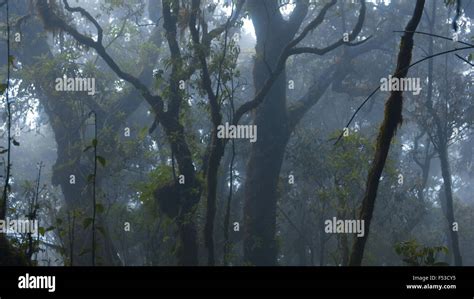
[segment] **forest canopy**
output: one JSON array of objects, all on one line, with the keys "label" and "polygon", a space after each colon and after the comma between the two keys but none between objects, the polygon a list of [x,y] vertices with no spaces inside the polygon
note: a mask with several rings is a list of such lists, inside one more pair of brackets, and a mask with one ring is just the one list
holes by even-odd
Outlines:
[{"label": "forest canopy", "polygon": [[474,104],[472,100],[474,84],[474,1],[334,0],[19,0],[0,0],[0,265],[59,266],[162,266],[166,265],[285,266],[474,266],[474,151]]}]

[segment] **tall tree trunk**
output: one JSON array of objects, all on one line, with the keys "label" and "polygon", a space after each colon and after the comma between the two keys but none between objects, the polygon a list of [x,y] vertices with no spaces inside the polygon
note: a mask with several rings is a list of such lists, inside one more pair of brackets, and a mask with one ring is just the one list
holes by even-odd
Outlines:
[{"label": "tall tree trunk", "polygon": [[[370,224],[372,219],[378,187],[380,179],[390,147],[390,144],[396,132],[397,128],[402,123],[402,110],[403,102],[402,91],[392,91],[385,105],[384,119],[380,128],[376,146],[375,154],[368,176],[365,194],[362,203],[359,219],[365,222],[365,226],[366,230],[364,236],[355,238],[351,255],[348,265],[355,266],[361,266],[366,242],[368,238],[370,229]],[[415,9],[412,17],[406,27],[400,43],[400,49],[398,55],[397,66],[393,78],[402,78],[406,77],[412,56],[413,43],[413,35],[421,19],[425,1],[423,0],[417,0]]]},{"label": "tall tree trunk", "polygon": [[[257,111],[254,124],[258,127],[258,139],[252,146],[247,169],[247,175],[245,183],[244,230],[244,259],[252,265],[275,265],[277,252],[275,239],[277,188],[278,180],[286,144],[288,139],[285,102],[286,84],[286,77],[283,73],[277,80],[267,96],[272,101],[265,101]],[[257,89],[261,87],[263,82],[265,67],[261,60],[255,63],[254,83]],[[267,46],[275,50],[271,44]]]},{"label": "tall tree trunk", "polygon": [[437,146],[439,147],[438,151],[441,164],[441,169],[444,185],[445,196],[446,202],[446,214],[445,214],[447,221],[449,236],[451,243],[451,248],[454,258],[454,262],[455,266],[462,266],[462,259],[459,246],[458,234],[457,231],[453,230],[453,224],[455,221],[453,205],[452,184],[451,174],[449,162],[448,157],[448,151],[446,143],[444,143]]},{"label": "tall tree trunk", "polygon": [[[460,251],[457,231],[453,231],[453,224],[455,221],[453,204],[451,172],[450,170],[447,141],[448,137],[446,128],[437,113],[434,111],[432,103],[433,95],[433,66],[434,62],[431,58],[428,63],[428,83],[427,100],[426,105],[434,120],[436,132],[436,141],[432,140],[434,144],[440,160],[442,176],[444,181],[443,187],[445,194],[445,216],[447,220],[447,228],[450,244],[450,248],[454,257],[454,262],[456,266],[462,266],[462,259]],[[436,16],[436,2],[432,2],[432,15],[430,19],[430,33],[433,35]],[[433,55],[433,37],[430,37],[430,42],[428,50],[428,56]],[[445,97],[449,97],[448,86],[447,69],[445,71],[445,88],[446,92]],[[425,184],[426,182],[425,177],[423,177]],[[445,66],[447,67],[447,60]]]},{"label": "tall tree trunk", "polygon": [[191,153],[185,139],[184,128],[175,118],[167,118],[164,122],[168,123],[164,127],[166,132],[173,152],[178,163],[179,173],[184,176],[185,184],[178,184],[179,188],[179,213],[177,219],[179,239],[179,243],[177,255],[179,265],[184,266],[189,266],[198,265],[198,248],[196,224],[194,219],[195,209],[196,205],[199,201],[201,193],[201,188],[196,176],[196,172],[193,163]]},{"label": "tall tree trunk", "polygon": [[[275,81],[266,98],[256,111],[254,122],[258,130],[257,141],[252,144],[247,170],[247,175],[244,188],[245,199],[244,210],[244,262],[253,265],[271,266],[277,263],[277,249],[275,239],[277,191],[277,184],[287,142],[289,135],[286,105],[286,75],[284,70]],[[256,92],[260,90],[269,76],[269,67],[274,68],[284,47],[293,36],[285,35],[281,16],[278,12],[273,12],[273,7],[269,1],[261,2],[266,5],[260,5],[250,12],[257,36],[256,55],[253,72],[253,79]],[[256,10],[268,10],[268,14],[260,12]]]},{"label": "tall tree trunk", "polygon": [[[453,203],[452,181],[449,160],[448,145],[450,132],[448,128],[448,106],[447,102],[449,97],[449,93],[448,62],[448,56],[445,56],[445,71],[444,69],[445,92],[444,118],[443,122],[433,109],[429,110],[436,116],[435,119],[437,139],[437,149],[439,156],[444,186],[446,205],[445,215],[447,222],[447,233],[450,243],[450,248],[453,254],[454,260],[454,264],[457,266],[462,266],[462,259],[459,246],[459,243],[457,230],[453,230],[453,226],[455,222]],[[455,20],[453,20],[453,24],[455,24]]]},{"label": "tall tree trunk", "polygon": [[[245,186],[244,229],[244,256],[245,260],[253,265],[263,265],[268,266],[276,264],[277,250],[275,238],[276,222],[277,185],[285,147],[285,141],[282,136],[278,137],[269,133],[270,129],[266,133],[259,125],[259,141],[253,147],[249,161]],[[268,134],[265,139],[264,134]],[[256,122],[257,126],[260,122]]]},{"label": "tall tree trunk", "polygon": [[217,125],[212,129],[211,147],[206,177],[207,187],[207,194],[206,196],[208,201],[205,230],[205,241],[208,251],[208,265],[215,265],[214,227],[214,222],[217,208],[216,206],[217,192],[218,174],[220,161],[224,153],[224,145],[222,141],[217,138]]}]

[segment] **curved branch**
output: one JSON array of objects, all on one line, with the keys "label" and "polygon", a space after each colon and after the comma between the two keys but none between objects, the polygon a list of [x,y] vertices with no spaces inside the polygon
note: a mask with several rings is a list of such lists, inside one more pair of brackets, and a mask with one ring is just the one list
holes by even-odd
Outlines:
[{"label": "curved branch", "polygon": [[66,10],[70,12],[78,12],[84,17],[90,21],[96,27],[98,36],[97,43],[102,43],[103,35],[103,30],[102,28],[91,14],[84,9],[80,7],[70,7],[68,2],[67,0],[63,0],[64,5]]},{"label": "curved branch", "polygon": [[[429,59],[446,54],[458,51],[474,48],[474,46],[465,46],[467,47],[457,48],[441,52],[428,56],[413,63],[404,68],[400,69],[399,71],[395,73],[394,77],[397,76],[403,72],[420,63]],[[351,123],[355,117],[356,115],[361,109],[375,93],[379,90],[381,86],[379,85],[362,103],[356,110],[345,127],[347,128]],[[340,141],[343,135],[343,133],[341,133],[338,138],[334,144],[335,145]]]},{"label": "curved branch", "polygon": [[236,5],[235,12],[235,13],[230,16],[226,23],[223,24],[218,27],[215,28],[203,37],[202,43],[207,46],[205,48],[209,47],[212,40],[221,34],[228,28],[234,25],[238,19],[240,15],[245,2],[245,0],[238,0]]},{"label": "curved branch", "polygon": [[323,55],[345,44],[349,46],[356,46],[361,44],[369,40],[373,36],[369,36],[369,37],[361,41],[354,43],[349,43],[352,41],[358,36],[362,29],[366,14],[366,6],[365,1],[361,1],[361,6],[357,23],[352,31],[348,36],[348,40],[349,42],[345,42],[343,37],[336,42],[324,48],[304,47],[293,48],[290,52],[290,55],[305,53],[317,54],[318,55]]},{"label": "curved branch", "polygon": [[[418,31],[411,31],[416,34],[425,35],[429,36],[436,37],[447,40],[452,41],[454,39],[443,36],[426,32]],[[474,44],[469,43],[461,41],[460,42],[459,40],[455,42],[468,46],[470,46],[474,47]],[[405,30],[397,30],[395,31],[392,32],[404,33],[408,31]]]},{"label": "curved branch", "polygon": [[[236,125],[244,114],[257,107],[264,100],[266,95],[271,88],[273,84],[282,72],[284,70],[287,59],[293,54],[291,52],[295,46],[297,46],[299,42],[305,38],[309,32],[313,30],[320,25],[323,21],[325,17],[327,12],[331,7],[335,5],[336,0],[332,0],[323,7],[315,19],[308,24],[302,31],[300,35],[287,44],[279,58],[276,65],[275,69],[271,71],[269,76],[262,87],[257,93],[252,100],[249,101],[240,106],[234,114],[232,118],[233,120],[233,124]],[[366,2],[362,1],[364,8]]]},{"label": "curved branch", "polygon": [[307,15],[309,4],[307,0],[301,0],[296,3],[296,6],[290,16],[287,22],[287,31],[289,31],[289,36],[294,36],[294,35],[298,30],[302,23],[306,15]]},{"label": "curved branch", "polygon": [[[160,117],[163,113],[163,102],[161,97],[159,96],[152,95],[147,86],[134,76],[122,70],[113,59],[106,51],[99,38],[97,42],[90,38],[80,33],[73,27],[68,24],[54,13],[50,8],[47,0],[38,0],[36,5],[39,13],[42,17],[46,27],[50,28],[61,29],[69,34],[80,43],[88,47],[95,49],[98,54],[116,74],[120,78],[130,83],[143,94],[142,95],[153,108],[156,114]],[[96,20],[93,23],[100,28]],[[90,18],[92,18],[89,13]]]},{"label": "curved branch", "polygon": [[468,64],[473,67],[474,67],[474,64],[472,63],[468,60],[461,56],[457,54],[455,54],[455,56],[464,62]]},{"label": "curved branch", "polygon": [[[287,47],[289,48],[293,48],[294,47],[308,35],[308,33],[318,27],[324,20],[327,12],[330,8],[336,4],[336,0],[331,0],[331,2],[327,3],[321,10],[317,17],[306,26],[298,37],[296,37],[293,41],[289,43]],[[365,2],[363,1],[363,2],[365,6]]]}]

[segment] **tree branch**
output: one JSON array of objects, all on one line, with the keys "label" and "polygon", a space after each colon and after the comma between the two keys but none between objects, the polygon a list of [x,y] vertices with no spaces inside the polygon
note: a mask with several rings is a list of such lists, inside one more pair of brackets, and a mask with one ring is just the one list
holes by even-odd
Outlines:
[{"label": "tree branch", "polygon": [[[399,72],[395,73],[394,77],[399,75],[401,73],[422,62],[432,58],[450,53],[463,50],[474,48],[474,46],[467,46],[465,47],[457,48],[441,52],[428,56],[413,63],[406,67],[399,70]],[[361,109],[368,101],[372,96],[374,96],[381,87],[380,84],[377,88],[372,91],[372,92],[362,103],[356,110],[348,122],[345,127],[347,128],[350,125],[357,114]],[[334,144],[336,144],[340,141],[343,135],[343,133],[342,132]]]},{"label": "tree branch", "polygon": [[290,36],[294,36],[300,27],[304,19],[307,14],[309,5],[307,0],[300,0],[296,2],[296,6],[294,9],[287,22],[287,27],[288,35]]},{"label": "tree branch", "polygon": [[[336,42],[324,48],[304,47],[293,48],[290,52],[290,55],[305,53],[309,53],[319,55],[323,55],[335,49],[344,44],[351,46],[356,46],[361,44],[365,42],[371,38],[371,36],[362,41],[355,43],[351,44],[350,42],[356,38],[362,29],[365,18],[366,12],[366,6],[365,1],[361,1],[361,6],[357,23],[352,31],[348,36],[348,40],[349,42],[345,42],[343,37]],[[320,25],[323,20],[318,20]],[[301,34],[305,33],[305,31]]]},{"label": "tree branch", "polygon": [[221,34],[228,28],[234,25],[238,19],[241,13],[243,7],[245,3],[245,0],[238,0],[236,4],[235,12],[229,18],[226,23],[223,24],[218,27],[215,28],[205,35],[202,40],[202,44],[206,46],[207,49],[209,47],[212,40]]},{"label": "tree branch", "polygon": [[192,0],[192,5],[190,18],[189,25],[191,35],[194,46],[194,51],[199,60],[202,72],[202,85],[204,89],[208,95],[211,111],[211,116],[213,125],[217,126],[221,121],[220,110],[219,104],[215,93],[212,88],[212,83],[207,64],[206,57],[199,39],[199,33],[196,27],[197,13],[199,12],[200,4],[200,0]]},{"label": "tree branch", "polygon": [[473,67],[474,67],[474,64],[472,63],[468,60],[457,54],[455,54],[455,56],[464,62],[468,64]]},{"label": "tree branch", "polygon": [[63,0],[64,5],[66,10],[70,12],[78,12],[84,17],[90,21],[96,27],[98,36],[97,41],[97,43],[102,43],[103,35],[103,30],[102,28],[91,14],[84,9],[80,7],[70,7],[67,0]]},{"label": "tree branch", "polygon": [[[320,25],[323,21],[325,17],[327,12],[331,7],[335,5],[336,0],[332,0],[323,7],[315,19],[308,24],[302,31],[300,35],[287,44],[279,58],[276,65],[275,69],[272,71],[262,87],[257,93],[252,100],[245,103],[239,107],[232,117],[234,125],[238,123],[240,119],[244,114],[257,107],[264,100],[266,95],[271,88],[273,84],[278,77],[284,69],[287,59],[292,55],[292,51],[294,47],[298,45],[298,43],[306,37],[309,32],[313,30]],[[366,2],[362,1],[363,5],[365,8],[365,3]]]},{"label": "tree branch", "polygon": [[[80,43],[96,50],[96,51],[113,71],[122,79],[130,83],[143,94],[142,95],[153,108],[156,114],[160,117],[163,113],[163,102],[160,96],[154,96],[148,89],[139,79],[128,73],[123,71],[106,51],[99,38],[97,42],[90,38],[80,33],[74,28],[68,24],[54,13],[50,8],[47,0],[38,0],[36,5],[39,13],[42,17],[45,24],[48,28],[53,28],[60,29],[68,33]],[[97,20],[93,23],[98,26]]]}]

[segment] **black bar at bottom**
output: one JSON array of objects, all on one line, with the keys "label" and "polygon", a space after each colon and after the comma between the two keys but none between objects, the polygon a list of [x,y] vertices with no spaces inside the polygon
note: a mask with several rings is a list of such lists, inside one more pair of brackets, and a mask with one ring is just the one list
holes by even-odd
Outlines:
[{"label": "black bar at bottom", "polygon": [[[142,298],[146,296],[157,298],[166,297],[236,297],[258,296],[263,297],[284,297],[288,298],[307,297],[317,298],[321,296],[342,297],[348,298],[359,297],[376,297],[380,298],[395,297],[405,298],[409,297],[474,298],[474,267],[293,267],[94,267],[0,267],[0,299],[18,296],[35,298],[37,295],[55,297],[119,297]],[[55,276],[55,292],[50,292],[46,289],[19,288],[19,276]]]}]

